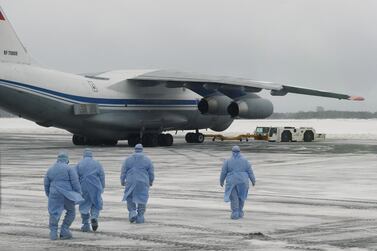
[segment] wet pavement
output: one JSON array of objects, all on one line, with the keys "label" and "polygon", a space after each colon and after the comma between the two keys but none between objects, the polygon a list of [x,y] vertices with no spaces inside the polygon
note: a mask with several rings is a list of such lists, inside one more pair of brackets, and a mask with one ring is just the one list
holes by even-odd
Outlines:
[{"label": "wet pavement", "polygon": [[[1,174],[0,250],[64,250],[68,248],[72,250],[234,250],[317,250],[358,249],[377,250],[377,145],[375,139],[329,139],[324,142],[301,143],[235,142],[217,142],[207,141],[202,144],[185,144],[183,136],[177,136],[173,147],[146,148],[144,152],[151,157],[155,166],[156,180],[150,192],[150,201],[147,208],[145,225],[130,224],[127,219],[128,214],[122,201],[122,188],[118,180],[122,161],[134,151],[123,142],[118,147],[93,147],[95,157],[104,165],[107,187],[104,194],[104,209],[99,220],[99,230],[95,233],[83,233],[79,231],[81,220],[79,214],[72,226],[74,238],[70,240],[49,241],[48,236],[48,222],[47,201],[43,189],[43,177],[47,169],[54,161],[59,150],[64,149],[69,153],[71,164],[78,163],[84,147],[72,146],[70,134],[58,130],[52,132],[23,130],[18,132],[0,132]],[[239,144],[244,155],[252,162],[257,181],[256,187],[252,189],[245,207],[245,218],[235,221],[230,219],[229,204],[223,203],[223,191],[219,184],[219,177],[222,161],[230,156],[230,149],[235,144]]]}]

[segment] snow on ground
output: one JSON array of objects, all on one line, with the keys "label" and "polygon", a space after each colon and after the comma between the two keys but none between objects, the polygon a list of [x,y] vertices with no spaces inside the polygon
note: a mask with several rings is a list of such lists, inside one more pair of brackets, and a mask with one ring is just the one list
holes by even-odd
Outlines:
[{"label": "snow on ground", "polygon": [[327,138],[343,138],[366,139],[377,139],[377,119],[366,120],[356,119],[311,119],[309,120],[236,120],[226,132],[226,133],[251,132],[258,126],[277,126],[275,127],[283,126],[306,127],[313,127],[317,133],[323,133],[327,134]]},{"label": "snow on ground", "polygon": [[[220,133],[226,135],[234,135],[240,133],[252,133],[257,126],[276,126],[313,127],[317,133],[325,133],[328,139],[341,139],[345,138],[360,139],[377,139],[377,119],[361,120],[363,119],[329,119],[289,120],[269,120],[265,119],[263,120],[235,120],[233,124],[225,131]],[[56,128],[46,128],[39,126],[33,122],[24,119],[16,118],[0,118],[0,132],[21,132],[26,129],[29,132],[64,133],[67,131]],[[219,133],[209,130],[206,132],[203,129],[202,132],[208,133]],[[178,132],[178,135],[183,135],[187,132]]]},{"label": "snow on ground", "polygon": [[[83,148],[71,145],[71,135],[59,129],[37,127],[33,124],[19,119],[0,119],[1,204],[0,219],[0,250],[152,250],[361,250],[377,250],[377,244],[377,146],[374,131],[377,127],[377,120],[342,120],[250,121],[238,121],[229,129],[229,133],[250,132],[256,125],[275,125],[314,126],[317,131],[337,135],[323,142],[299,143],[238,142],[244,155],[252,161],[258,184],[251,192],[246,205],[245,219],[235,221],[231,220],[229,206],[222,201],[223,191],[218,183],[222,160],[230,156],[230,148],[237,142],[217,142],[207,141],[202,144],[185,144],[183,136],[177,136],[173,147],[146,148],[145,153],[149,155],[155,164],[156,180],[151,192],[144,225],[129,224],[125,205],[121,203],[122,189],[119,183],[119,173],[122,160],[133,151],[123,142],[117,147],[93,147],[96,158],[101,161],[105,169],[107,186],[104,196],[104,209],[101,214],[99,231],[95,233],[80,233],[80,215],[73,224],[74,239],[65,241],[49,241],[48,236],[48,221],[47,202],[43,190],[43,175],[54,160],[59,149],[67,149],[73,165],[81,158]],[[351,134],[356,131],[370,131],[372,135],[361,133]],[[365,135],[362,139],[351,135]]]},{"label": "snow on ground", "polygon": [[51,128],[42,127],[31,121],[25,119],[19,118],[0,118],[0,132],[17,132],[21,133],[25,131],[29,133],[31,132],[44,133],[54,133],[65,132],[67,131],[61,129],[50,127]]}]

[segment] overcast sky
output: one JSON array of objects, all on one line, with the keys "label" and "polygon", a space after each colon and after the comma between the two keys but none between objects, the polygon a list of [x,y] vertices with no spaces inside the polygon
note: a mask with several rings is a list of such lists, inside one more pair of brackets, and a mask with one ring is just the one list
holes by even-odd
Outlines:
[{"label": "overcast sky", "polygon": [[365,96],[366,102],[353,102],[291,94],[284,97],[272,97],[265,91],[261,95],[271,98],[277,112],[312,110],[321,105],[327,109],[366,111],[377,111],[377,87],[376,83],[377,67],[377,1],[373,0],[193,0],[35,0],[0,0],[0,4],[26,47],[36,60],[43,65],[62,71],[78,73],[102,71],[116,69],[173,69],[203,73],[242,77],[334,91],[348,94]]}]

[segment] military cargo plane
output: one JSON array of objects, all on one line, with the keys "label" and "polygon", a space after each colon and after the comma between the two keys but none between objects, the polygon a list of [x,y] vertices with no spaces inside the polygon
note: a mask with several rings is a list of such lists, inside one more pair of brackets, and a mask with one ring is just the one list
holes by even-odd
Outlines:
[{"label": "military cargo plane", "polygon": [[128,140],[128,145],[133,146],[139,142],[146,146],[172,146],[174,137],[165,131],[182,130],[195,131],[187,133],[185,138],[188,143],[200,143],[204,141],[204,135],[198,130],[210,128],[215,131],[222,131],[228,128],[235,119],[263,119],[273,114],[273,104],[268,100],[255,94],[263,90],[268,90],[273,96],[283,96],[289,93],[293,93],[359,101],[362,97],[348,95],[293,86],[233,77],[214,76],[167,70],[117,70],[95,74],[77,75],[44,68],[34,63],[31,57],[17,36],[11,24],[1,8],[0,9],[0,107],[16,115],[35,122],[41,126],[62,128],[74,134],[72,140],[74,145],[116,145],[119,140]]}]

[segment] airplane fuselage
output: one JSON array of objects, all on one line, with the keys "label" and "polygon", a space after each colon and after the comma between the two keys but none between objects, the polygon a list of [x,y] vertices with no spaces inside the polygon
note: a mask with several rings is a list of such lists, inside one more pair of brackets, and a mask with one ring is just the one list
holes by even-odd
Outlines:
[{"label": "airplane fuselage", "polygon": [[[127,139],[129,134],[140,133],[141,129],[145,133],[159,133],[169,130],[190,130],[210,128],[219,132],[229,127],[233,120],[230,116],[222,116],[202,115],[198,110],[197,105],[201,97],[187,88],[166,88],[164,83],[141,87],[127,79],[149,71],[147,70],[113,71],[94,76],[87,76],[75,75],[24,64],[0,63],[0,106],[13,113],[44,126],[52,126],[65,129],[72,133],[92,138],[109,139]],[[94,111],[85,111],[86,106],[90,106]]]}]

